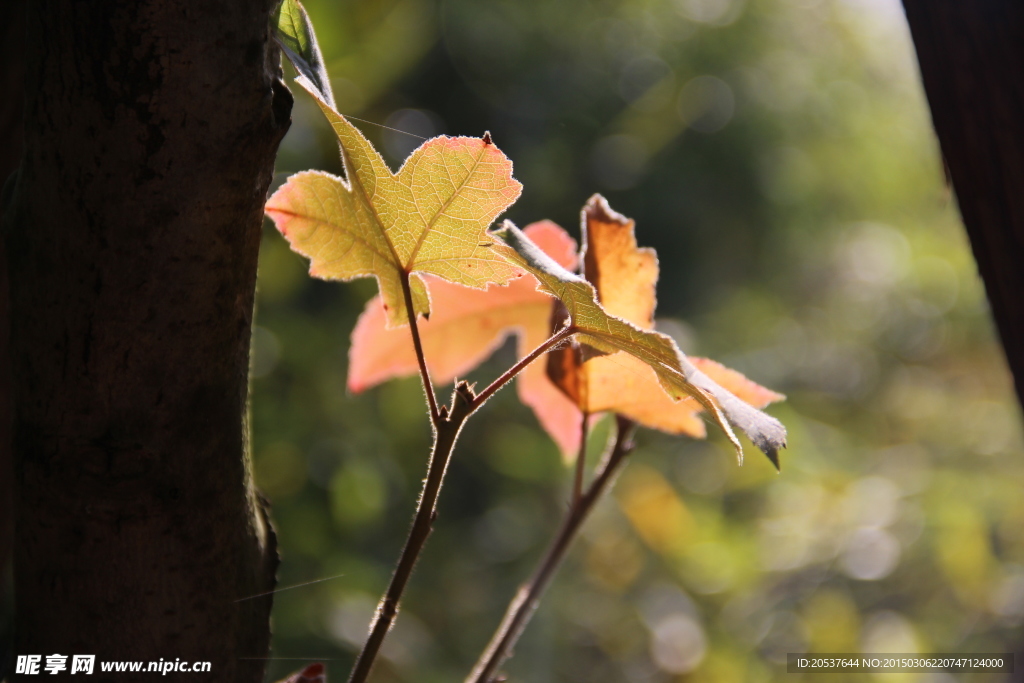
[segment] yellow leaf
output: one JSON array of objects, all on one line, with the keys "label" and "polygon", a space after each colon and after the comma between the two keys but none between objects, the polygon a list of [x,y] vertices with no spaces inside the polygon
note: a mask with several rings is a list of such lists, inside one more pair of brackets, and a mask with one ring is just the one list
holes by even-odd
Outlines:
[{"label": "yellow leaf", "polygon": [[[504,286],[491,286],[484,290],[473,290],[430,277],[425,277],[434,309],[430,319],[419,324],[424,354],[432,378],[441,385],[472,370],[493,352],[509,333],[518,335],[517,354],[521,358],[550,337],[551,314],[556,302],[549,296],[537,290],[537,281],[529,274]],[[353,331],[349,357],[348,388],[356,393],[393,377],[414,374],[419,367],[411,338],[407,329],[385,329],[385,312],[376,296],[368,302]],[[578,410],[547,377],[542,363],[532,363],[516,378],[520,399],[532,408],[543,426],[565,452],[575,453],[580,432]],[[525,227],[525,234],[564,267],[575,269],[578,260],[575,241],[551,221],[540,221]]]},{"label": "yellow leaf", "polygon": [[503,284],[522,273],[496,252],[486,227],[519,196],[522,186],[512,178],[512,163],[488,138],[439,137],[429,140],[412,153],[398,172],[393,174],[366,138],[317,94],[317,89],[303,76],[296,80],[312,94],[340,139],[346,179],[315,171],[296,174],[268,200],[266,211],[295,251],[311,259],[310,274],[317,278],[344,280],[372,276],[377,278],[391,327],[408,322],[402,280],[408,278],[414,313],[429,314],[429,298],[422,280],[414,273],[430,273],[448,281],[480,289],[491,283]]}]

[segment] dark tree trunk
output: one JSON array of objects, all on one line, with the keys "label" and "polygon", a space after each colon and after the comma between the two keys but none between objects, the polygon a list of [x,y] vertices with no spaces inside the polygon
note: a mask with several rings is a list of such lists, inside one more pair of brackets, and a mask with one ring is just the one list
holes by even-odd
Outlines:
[{"label": "dark tree trunk", "polygon": [[[1019,0],[903,0],[938,138],[1011,371],[1019,400],[1024,401],[1024,3]],[[1019,641],[1015,648],[1019,662],[1024,649]],[[1024,681],[1020,666],[1012,680]]]},{"label": "dark tree trunk", "polygon": [[965,224],[1015,382],[1018,397],[1024,400],[1024,3],[1019,0],[903,0],[919,60],[921,72],[934,123]]},{"label": "dark tree trunk", "polygon": [[[272,590],[277,559],[273,531],[251,481],[245,424],[249,342],[262,211],[278,144],[288,126],[291,97],[279,80],[279,58],[268,31],[272,0],[94,1],[36,0],[28,3],[24,155],[4,216],[10,283],[15,480],[15,655],[94,654],[99,660],[212,661],[211,681],[262,681],[263,662],[243,658],[267,656],[271,598],[235,600]],[[196,674],[169,674],[165,680],[196,680]]]},{"label": "dark tree trunk", "polygon": [[[0,232],[0,677],[9,661],[13,618],[12,555],[13,541],[13,466],[11,450],[11,393],[9,341],[9,304],[7,268],[3,236]],[[5,21],[0,27],[0,93],[6,94],[0,100],[0,188],[17,166],[21,155],[23,88],[24,15],[25,0],[10,0],[7,7]]]}]

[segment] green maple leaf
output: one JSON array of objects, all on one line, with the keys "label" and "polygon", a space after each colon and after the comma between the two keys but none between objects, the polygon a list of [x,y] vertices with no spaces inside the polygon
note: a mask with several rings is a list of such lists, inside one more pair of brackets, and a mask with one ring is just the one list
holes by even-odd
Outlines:
[{"label": "green maple leaf", "polygon": [[535,245],[509,220],[495,234],[506,243],[496,248],[507,258],[532,273],[540,282],[539,289],[561,300],[569,314],[569,324],[578,341],[605,353],[626,352],[651,367],[665,391],[676,400],[689,396],[699,401],[727,435],[742,460],[742,448],[731,427],[730,422],[744,432],[768,457],[778,467],[778,449],[785,447],[786,431],[780,422],[747,404],[716,383],[689,362],[670,337],[660,333],[642,329],[627,321],[608,314],[598,302],[597,293],[591,283],[563,268]]},{"label": "green maple leaf", "polygon": [[377,278],[391,327],[408,322],[403,281],[407,281],[414,313],[429,314],[429,298],[423,282],[415,273],[429,273],[458,284],[482,289],[489,283],[504,284],[522,272],[497,252],[487,230],[492,221],[519,197],[522,187],[512,176],[512,162],[492,143],[488,134],[481,138],[443,136],[430,139],[411,154],[398,172],[393,174],[368,140],[320,96],[319,89],[303,75],[296,80],[314,97],[340,140],[346,179],[313,170],[294,175],[267,201],[266,212],[289,242],[293,250],[311,259],[310,274],[317,278],[344,280],[372,276]]}]

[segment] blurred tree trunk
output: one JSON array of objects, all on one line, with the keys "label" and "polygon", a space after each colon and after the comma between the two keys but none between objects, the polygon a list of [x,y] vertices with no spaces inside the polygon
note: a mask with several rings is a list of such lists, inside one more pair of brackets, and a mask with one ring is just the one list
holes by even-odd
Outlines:
[{"label": "blurred tree trunk", "polygon": [[1024,400],[1024,3],[1019,0],[903,0],[914,42],[933,121],[966,227],[1014,379],[1018,397]]},{"label": "blurred tree trunk", "polygon": [[[1024,3],[1019,0],[903,0],[938,138],[1011,371],[1019,400],[1024,401]],[[1024,681],[1024,667],[1018,666],[1013,681]],[[1019,662],[1024,651],[1024,643],[1017,642],[1015,648]]]},{"label": "blurred tree trunk", "polygon": [[[291,97],[279,79],[279,57],[268,31],[273,0],[184,0],[177,3],[41,0],[27,3],[24,149],[15,183],[9,185],[3,213],[9,276],[14,440],[16,654],[93,654],[102,660],[212,661],[212,681],[262,681],[264,662],[268,650],[270,597],[235,602],[273,589],[277,558],[273,532],[251,481],[245,424],[249,341],[262,210],[279,141],[288,127]],[[195,674],[169,674],[165,680],[195,680]]]}]

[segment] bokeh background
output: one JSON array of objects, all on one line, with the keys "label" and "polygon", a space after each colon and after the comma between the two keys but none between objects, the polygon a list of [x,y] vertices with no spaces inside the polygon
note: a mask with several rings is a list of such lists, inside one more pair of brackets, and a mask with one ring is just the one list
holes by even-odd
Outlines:
[{"label": "bokeh background", "polygon": [[[641,430],[639,447],[611,496],[589,522],[506,669],[512,681],[618,682],[823,680],[998,681],[1000,676],[785,674],[786,652],[1009,652],[1024,645],[1024,464],[1019,414],[981,285],[943,172],[901,6],[890,0],[306,0],[324,50],[340,112],[417,135],[491,133],[526,189],[507,215],[520,225],[550,217],[578,236],[578,211],[594,191],[637,222],[638,239],[660,254],[659,316],[687,353],[711,356],[790,397],[771,410],[790,430],[781,475],[751,447],[741,468],[718,433],[704,443]],[[355,396],[345,392],[349,332],[375,284],[316,282],[268,222],[261,253],[253,366],[254,465],[258,484],[271,500],[282,552],[281,586],[336,577],[275,596],[272,681],[302,666],[302,658],[326,661],[332,681],[344,678],[406,534],[426,462],[430,434],[417,379],[398,380]],[[436,525],[374,677],[375,681],[461,681],[551,536],[566,504],[569,472],[530,412],[507,389],[468,425],[449,472]],[[277,181],[308,167],[340,173],[336,143],[310,99],[295,87],[294,122],[279,155]],[[395,168],[421,140],[367,123],[358,123]],[[509,342],[473,378],[493,378],[514,359]]]}]

